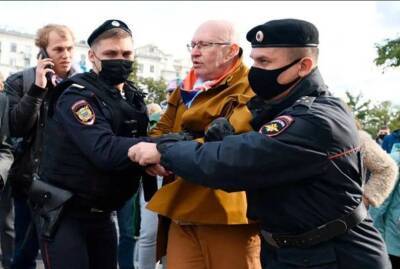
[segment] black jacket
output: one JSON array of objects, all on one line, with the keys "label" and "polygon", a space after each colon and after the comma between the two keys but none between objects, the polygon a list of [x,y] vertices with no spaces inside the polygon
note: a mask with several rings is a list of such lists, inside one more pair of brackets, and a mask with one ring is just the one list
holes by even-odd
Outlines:
[{"label": "black jacket", "polygon": [[[43,132],[46,122],[46,116],[48,108],[48,104],[54,87],[50,86],[45,90],[41,89],[34,84],[35,74],[35,68],[30,68],[31,75],[23,77],[24,71],[19,72],[8,77],[5,83],[5,92],[9,99],[9,112],[10,134],[13,140],[14,154],[15,160],[9,174],[9,179],[13,188],[14,194],[20,195],[24,195],[25,189],[30,183],[33,173],[37,172],[38,167],[40,162],[39,157],[42,150],[42,144]],[[30,80],[31,87],[24,90],[24,84],[29,84],[24,79]],[[75,72],[71,70],[71,75]]]},{"label": "black jacket", "polygon": [[[353,116],[346,106],[340,99],[330,96],[317,69],[293,88],[291,96],[279,103],[260,103],[254,114],[253,125],[257,130],[245,134],[225,137],[222,141],[206,143],[202,145],[195,142],[180,142],[162,149],[162,164],[178,175],[192,182],[209,187],[222,189],[228,191],[246,191],[248,199],[248,213],[249,217],[260,221],[263,229],[271,233],[295,235],[307,232],[349,213],[362,201],[362,168],[359,150],[360,145]],[[291,265],[305,266],[305,260],[312,261],[314,268],[327,268],[322,264],[335,263],[337,268],[356,269],[368,269],[387,268],[387,259],[383,241],[368,218],[346,233],[325,244],[321,244],[309,249],[284,248],[275,250],[279,261],[266,268],[286,268]],[[253,112],[256,107],[249,104]]]},{"label": "black jacket", "polygon": [[7,98],[4,93],[0,92],[0,192],[5,185],[7,178],[8,172],[13,160],[13,156],[11,152],[11,146],[8,138],[9,134],[9,130],[8,125],[9,127],[8,116],[8,105]]},{"label": "black jacket", "polygon": [[40,178],[56,186],[74,192],[78,207],[86,206],[104,210],[115,210],[136,192],[139,180],[143,170],[137,164],[130,161],[127,154],[130,147],[136,143],[147,140],[147,138],[138,138],[146,135],[148,123],[147,112],[142,93],[127,82],[124,87],[125,99],[121,96],[118,90],[101,82],[93,72],[77,75],[66,81],[74,83],[62,92],[57,101],[53,112],[49,113],[45,136],[44,150],[40,170]]}]

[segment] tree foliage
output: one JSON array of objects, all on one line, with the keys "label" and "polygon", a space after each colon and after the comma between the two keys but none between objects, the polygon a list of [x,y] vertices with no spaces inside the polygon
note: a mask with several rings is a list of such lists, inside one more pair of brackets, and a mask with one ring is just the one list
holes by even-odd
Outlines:
[{"label": "tree foliage", "polygon": [[352,109],[355,116],[362,126],[362,128],[375,137],[379,129],[383,126],[389,126],[390,130],[400,129],[400,111],[398,107],[393,105],[390,101],[386,101],[374,104],[371,103],[371,100],[365,100],[361,93],[354,96],[349,92],[345,92],[348,99],[347,104]]},{"label": "tree foliage", "polygon": [[160,102],[166,99],[166,95],[165,90],[167,86],[167,85],[166,81],[162,78],[158,80],[155,80],[151,78],[142,78],[137,76],[138,66],[138,64],[135,60],[132,67],[133,70],[130,75],[128,79],[132,81],[137,85],[145,92],[147,93],[146,100],[145,98],[146,103],[155,103],[160,104]]},{"label": "tree foliage", "polygon": [[363,123],[365,119],[368,115],[369,110],[371,101],[370,100],[364,101],[363,95],[361,93],[355,96],[354,96],[348,91],[345,92],[346,96],[348,100],[347,104],[352,110],[357,119],[362,123]]},{"label": "tree foliage", "polygon": [[392,67],[396,67],[400,66],[400,38],[396,38],[398,39],[392,39],[394,40],[387,39],[381,44],[376,44],[377,52],[378,56],[377,57],[374,61],[377,66]]},{"label": "tree foliage", "polygon": [[132,65],[132,71],[128,78],[128,80],[135,82],[139,81],[138,80],[137,74],[138,70],[138,65],[137,61],[134,61]]},{"label": "tree foliage", "polygon": [[165,90],[167,86],[167,85],[166,81],[162,78],[158,80],[154,80],[153,78],[139,78],[139,85],[140,85],[146,89],[144,89],[147,93],[146,102],[149,103],[155,103],[160,104],[161,102],[162,101],[166,99],[166,95]]}]

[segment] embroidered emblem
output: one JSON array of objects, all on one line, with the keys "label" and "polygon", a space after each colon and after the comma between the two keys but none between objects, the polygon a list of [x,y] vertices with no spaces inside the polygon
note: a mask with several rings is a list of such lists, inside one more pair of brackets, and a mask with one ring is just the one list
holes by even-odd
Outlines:
[{"label": "embroidered emblem", "polygon": [[87,101],[83,100],[81,100],[76,102],[72,105],[71,109],[76,119],[81,123],[85,125],[92,125],[95,121],[95,114],[92,108]]},{"label": "embroidered emblem", "polygon": [[267,135],[271,137],[275,136],[281,133],[291,125],[294,121],[293,117],[286,115],[282,115],[284,116],[280,116],[264,125],[260,128],[259,133]]},{"label": "embroidered emblem", "polygon": [[256,40],[261,43],[263,41],[264,37],[264,35],[262,31],[258,31],[256,34]]}]

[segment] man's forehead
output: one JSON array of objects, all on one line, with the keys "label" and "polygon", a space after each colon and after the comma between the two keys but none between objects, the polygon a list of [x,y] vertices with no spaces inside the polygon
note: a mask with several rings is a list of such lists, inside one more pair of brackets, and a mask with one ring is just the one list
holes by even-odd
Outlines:
[{"label": "man's forehead", "polygon": [[218,39],[220,36],[221,35],[211,29],[203,29],[199,31],[196,31],[194,35],[193,36],[192,40],[195,41],[206,41]]},{"label": "man's forehead", "polygon": [[255,58],[265,57],[266,58],[272,59],[284,56],[285,50],[284,48],[265,47],[258,47],[256,48],[252,48],[250,55],[250,57]]},{"label": "man's forehead", "polygon": [[[63,33],[61,34],[56,31],[51,31],[50,33],[49,31],[48,41],[48,45],[51,46],[55,46],[53,45],[59,46],[59,43],[67,42],[71,43],[71,46],[73,46],[73,39],[70,33],[68,32]],[[69,44],[68,46],[70,46]]]},{"label": "man's forehead", "polygon": [[227,30],[219,24],[210,22],[202,25],[196,30],[193,36],[192,40],[195,41],[199,41],[218,40],[224,40],[226,35],[227,35]]},{"label": "man's forehead", "polygon": [[98,47],[102,47],[104,49],[119,49],[122,47],[126,49],[132,49],[133,51],[133,40],[131,37],[121,38],[115,37],[111,37],[113,38],[109,38],[103,39],[98,41]]},{"label": "man's forehead", "polygon": [[48,35],[49,40],[54,39],[72,39],[72,36],[70,32],[64,30],[60,31],[53,30],[49,32]]}]

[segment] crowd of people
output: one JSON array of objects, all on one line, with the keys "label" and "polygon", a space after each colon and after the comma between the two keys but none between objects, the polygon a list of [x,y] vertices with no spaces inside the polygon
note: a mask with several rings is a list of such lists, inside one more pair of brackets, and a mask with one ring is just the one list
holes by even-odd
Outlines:
[{"label": "crowd of people", "polygon": [[39,50],[37,65],[9,76],[0,86],[5,89],[0,94],[0,236],[3,268],[34,269],[39,250],[46,269],[153,269],[157,267],[173,269],[275,269],[304,268],[379,269],[400,268],[400,205],[398,167],[400,163],[400,130],[389,133],[388,127],[381,129],[375,140],[363,130],[346,104],[329,91],[318,68],[319,34],[317,27],[310,22],[296,19],[273,20],[251,28],[246,36],[252,47],[250,55],[254,64],[249,68],[243,63],[243,52],[235,29],[230,22],[214,20],[204,22],[196,29],[188,46],[193,66],[185,78],[170,81],[166,89],[166,100],[159,104],[146,104],[144,93],[128,78],[132,71],[134,54],[132,30],[122,20],[106,20],[88,36],[88,58],[94,67],[89,72],[77,73],[72,66],[75,40],[73,32],[65,25],[50,24],[38,29],[35,43]]}]

